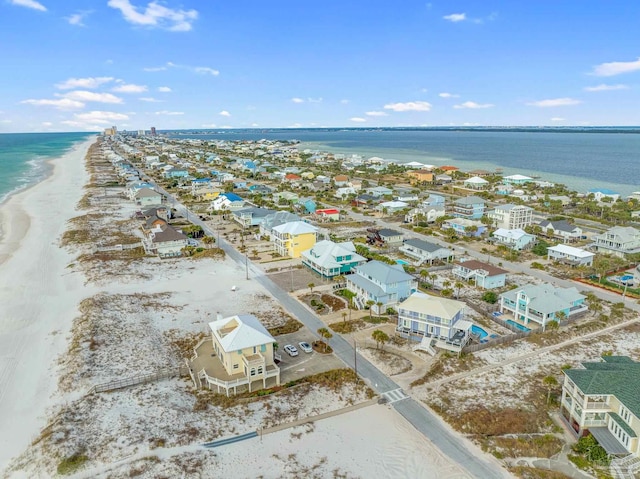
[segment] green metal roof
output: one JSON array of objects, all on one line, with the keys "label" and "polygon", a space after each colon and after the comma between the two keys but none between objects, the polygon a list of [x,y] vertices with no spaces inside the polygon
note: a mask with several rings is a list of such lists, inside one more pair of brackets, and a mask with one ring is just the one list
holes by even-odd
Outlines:
[{"label": "green metal roof", "polygon": [[563,371],[585,395],[613,395],[638,418],[640,418],[640,374],[640,363],[624,356],[612,356],[603,358],[604,362],[592,363],[582,363],[583,369],[568,369]]},{"label": "green metal roof", "polygon": [[633,438],[637,437],[636,433],[635,432],[618,414],[614,413],[609,413],[609,416],[626,432],[629,436]]}]

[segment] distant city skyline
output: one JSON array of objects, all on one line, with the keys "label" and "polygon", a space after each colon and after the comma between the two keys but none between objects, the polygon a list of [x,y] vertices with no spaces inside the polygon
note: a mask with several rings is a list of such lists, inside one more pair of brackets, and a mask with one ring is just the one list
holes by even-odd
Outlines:
[{"label": "distant city skyline", "polygon": [[640,2],[625,2],[622,9],[611,3],[593,0],[561,2],[453,1],[441,2],[372,0],[368,2],[293,2],[158,0],[1,0],[0,7],[0,58],[7,73],[0,78],[0,132],[101,131],[115,124],[121,130],[178,129],[451,126],[640,126],[640,48],[637,41],[637,20],[640,16]]}]

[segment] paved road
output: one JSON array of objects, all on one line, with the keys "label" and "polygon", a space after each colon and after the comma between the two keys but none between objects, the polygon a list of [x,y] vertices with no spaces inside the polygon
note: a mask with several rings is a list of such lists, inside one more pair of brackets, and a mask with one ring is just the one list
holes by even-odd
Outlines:
[{"label": "paved road", "polygon": [[[418,402],[408,397],[391,404],[402,416],[452,460],[464,467],[471,475],[480,479],[500,479],[512,476],[496,462],[488,462],[474,454],[461,439],[452,433],[450,429]],[[312,312],[273,282],[267,275],[221,237],[218,245],[233,260],[240,265],[246,266],[251,280],[258,281],[288,311],[296,317],[315,334],[318,329],[326,326]],[[354,347],[339,334],[334,334],[333,338],[328,341],[334,352],[349,368],[354,369],[357,361],[357,373],[378,394],[400,389],[399,385],[390,379],[368,361],[354,351]],[[158,190],[174,201],[176,210],[181,214],[190,218],[191,222],[202,227],[207,235],[217,237],[216,233],[195,214],[189,211],[170,194],[158,186]]]}]

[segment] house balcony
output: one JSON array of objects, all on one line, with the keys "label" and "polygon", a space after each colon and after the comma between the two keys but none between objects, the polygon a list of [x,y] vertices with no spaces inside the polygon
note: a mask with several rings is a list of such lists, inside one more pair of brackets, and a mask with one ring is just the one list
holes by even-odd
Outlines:
[{"label": "house balcony", "polygon": [[255,381],[262,381],[262,387],[267,387],[267,379],[275,378],[275,385],[280,385],[280,368],[274,364],[265,364],[266,360],[260,353],[242,358],[245,364],[257,369],[262,364],[262,373],[253,375],[245,374],[244,371],[230,374],[216,353],[210,338],[205,338],[194,349],[195,355],[186,361],[192,379],[198,388],[216,389],[218,393],[224,392],[228,397],[231,390],[236,394],[239,387],[250,390],[257,389],[252,386]]},{"label": "house balcony", "polygon": [[607,427],[607,421],[605,420],[584,420],[581,425],[583,428],[594,427]]},{"label": "house balcony", "polygon": [[588,311],[588,306],[585,304],[575,306],[571,307],[569,311],[569,315],[573,315]]},{"label": "house balcony", "polygon": [[452,273],[456,276],[464,279],[467,280],[475,276],[477,271],[473,270],[469,270],[465,268],[458,267],[454,267],[452,271]]},{"label": "house balcony", "polygon": [[584,406],[585,409],[594,410],[610,411],[610,407],[607,402],[593,401],[587,401],[587,402]]}]

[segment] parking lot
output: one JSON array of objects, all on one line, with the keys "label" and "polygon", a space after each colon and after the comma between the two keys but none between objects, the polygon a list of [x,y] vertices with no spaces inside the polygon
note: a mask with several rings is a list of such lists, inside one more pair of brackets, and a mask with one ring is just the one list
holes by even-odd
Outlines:
[{"label": "parking lot", "polygon": [[[316,337],[304,327],[296,332],[275,337],[279,347],[277,352],[282,356],[282,360],[279,365],[281,372],[281,382],[284,383],[326,371],[345,367],[344,363],[333,354],[321,354],[314,351],[310,353],[303,352],[299,346],[298,342],[307,342],[311,345]],[[298,356],[291,357],[284,351],[284,347],[289,344],[295,346],[298,351]]]}]

